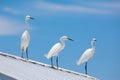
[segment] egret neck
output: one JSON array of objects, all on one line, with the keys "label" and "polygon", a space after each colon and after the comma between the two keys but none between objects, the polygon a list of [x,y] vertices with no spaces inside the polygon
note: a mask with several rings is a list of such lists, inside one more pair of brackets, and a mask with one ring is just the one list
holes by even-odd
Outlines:
[{"label": "egret neck", "polygon": [[30,27],[29,26],[28,21],[25,21],[26,25],[26,30],[28,31]]},{"label": "egret neck", "polygon": [[[91,42],[92,47],[93,51],[92,49],[93,52],[91,53],[94,53],[95,51],[95,45],[94,47],[95,41],[93,39]],[[92,54],[92,55],[93,55],[93,54]]]},{"label": "egret neck", "polygon": [[65,46],[65,40],[61,39],[60,40],[62,46],[62,50]]}]

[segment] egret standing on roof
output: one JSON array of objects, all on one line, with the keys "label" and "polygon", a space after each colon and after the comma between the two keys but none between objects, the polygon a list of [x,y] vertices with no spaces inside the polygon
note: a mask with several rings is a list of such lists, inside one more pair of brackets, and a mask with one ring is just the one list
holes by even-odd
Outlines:
[{"label": "egret standing on roof", "polygon": [[96,40],[94,37],[91,42],[92,48],[87,49],[82,55],[77,62],[77,65],[79,65],[85,62],[86,62],[85,67],[85,71],[87,75],[87,61],[94,55],[95,49],[94,42],[95,44]]},{"label": "egret standing on roof", "polygon": [[57,70],[58,68],[58,57],[59,52],[63,50],[65,46],[65,41],[68,40],[74,41],[72,39],[66,36],[62,36],[60,39],[60,42],[55,44],[50,50],[47,55],[44,56],[48,59],[52,58],[51,59],[51,67],[54,68],[53,65],[52,57],[55,56],[57,56],[56,58]]},{"label": "egret standing on roof", "polygon": [[30,19],[34,19],[30,16],[28,14],[25,19],[26,27],[26,28],[22,35],[21,40],[21,48],[22,56],[21,56],[23,59],[23,53],[25,52],[27,56],[27,60],[28,58],[28,47],[30,39],[30,35],[28,31],[29,30],[29,26],[28,22]]}]

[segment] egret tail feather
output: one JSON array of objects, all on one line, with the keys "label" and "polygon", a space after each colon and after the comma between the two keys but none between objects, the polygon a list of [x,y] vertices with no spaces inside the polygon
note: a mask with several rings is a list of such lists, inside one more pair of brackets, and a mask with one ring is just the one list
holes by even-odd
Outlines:
[{"label": "egret tail feather", "polygon": [[76,65],[79,65],[83,63],[80,61],[75,62],[78,64]]},{"label": "egret tail feather", "polygon": [[50,58],[47,54],[43,55],[48,59],[50,59]]}]

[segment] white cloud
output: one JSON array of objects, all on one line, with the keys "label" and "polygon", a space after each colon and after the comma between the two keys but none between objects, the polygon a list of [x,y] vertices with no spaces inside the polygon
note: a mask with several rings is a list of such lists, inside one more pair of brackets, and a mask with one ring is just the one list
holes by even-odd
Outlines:
[{"label": "white cloud", "polygon": [[2,8],[4,12],[10,13],[16,15],[16,14],[20,14],[18,10],[12,8],[7,6],[5,6]]},{"label": "white cloud", "polygon": [[118,9],[119,8],[120,10],[120,2],[106,2],[100,3],[101,2],[97,3],[93,3],[96,4],[98,6],[110,8],[114,8]]},{"label": "white cloud", "polygon": [[41,10],[46,10],[60,12],[77,12],[81,13],[79,12],[84,13],[94,13],[97,14],[95,13],[100,14],[106,14],[107,12],[106,11],[94,8],[82,7],[83,6],[73,5],[66,5],[53,3],[43,2],[35,2],[37,3],[33,3],[33,7],[34,7]]},{"label": "white cloud", "polygon": [[85,3],[85,6],[84,3],[81,7],[81,5],[69,4],[60,4],[56,3],[44,2],[32,2],[34,3],[30,4],[30,6],[37,10],[37,8],[39,12],[40,10],[40,14],[41,13],[45,11],[47,11],[47,13],[51,13],[49,14],[56,12],[59,14],[60,13],[64,13],[62,12],[67,13],[80,13],[93,14],[108,15],[109,13],[109,15],[113,14],[111,15],[117,15],[115,14],[119,15],[120,13],[120,2],[98,2],[94,3],[96,2],[91,2]]},{"label": "white cloud", "polygon": [[[38,2],[34,1],[32,2],[28,2],[30,3],[25,2],[24,4],[26,4],[22,6],[18,8],[17,8],[13,6],[13,7],[4,6],[3,9],[3,11],[16,15],[32,14],[37,15],[39,14],[40,15],[52,14],[57,13],[59,16],[62,12],[63,14],[65,13],[69,14],[70,13],[79,13],[94,14],[105,14],[103,15],[112,14],[117,14],[115,13],[119,14],[120,12],[120,2],[91,2],[85,3],[85,6],[83,3],[84,6],[72,4],[61,4],[49,2],[37,1]],[[87,3],[87,7],[86,5]]]},{"label": "white cloud", "polygon": [[23,26],[23,24],[21,24],[21,23],[16,21],[3,16],[0,16],[0,35],[16,35],[20,33],[23,29],[22,25]]},{"label": "white cloud", "polygon": [[104,10],[108,12],[110,13],[108,14],[120,14],[120,2],[102,2],[104,3],[98,2],[100,3],[93,3],[93,4],[96,8]]},{"label": "white cloud", "polygon": [[35,5],[36,8],[46,10],[56,11],[67,12],[84,12],[97,13],[102,12],[98,10],[97,10],[84,7],[73,5],[64,5],[52,3],[40,2],[38,4],[38,1]]}]

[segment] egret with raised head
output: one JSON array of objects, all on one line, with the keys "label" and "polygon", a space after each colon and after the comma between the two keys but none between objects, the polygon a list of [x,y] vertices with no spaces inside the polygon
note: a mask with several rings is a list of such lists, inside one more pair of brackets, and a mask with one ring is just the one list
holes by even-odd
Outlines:
[{"label": "egret with raised head", "polygon": [[21,48],[22,56],[21,57],[23,58],[24,51],[25,52],[28,60],[28,47],[30,40],[30,35],[28,31],[30,26],[29,27],[28,21],[31,19],[35,19],[30,16],[28,14],[25,18],[26,28],[22,35],[21,40]]},{"label": "egret with raised head", "polygon": [[85,72],[87,75],[87,61],[93,56],[95,52],[95,48],[94,44],[96,41],[96,39],[94,37],[91,42],[92,48],[87,49],[82,55],[77,62],[77,65],[79,65],[85,62]]},{"label": "egret with raised head", "polygon": [[56,60],[57,68],[58,70],[58,56],[61,50],[62,51],[63,50],[65,46],[65,41],[68,40],[74,41],[72,39],[66,36],[63,36],[60,38],[60,42],[56,43],[50,50],[47,55],[44,56],[48,59],[52,58],[51,59],[51,67],[54,68],[53,65],[53,59],[52,61],[53,56],[56,56]]}]

